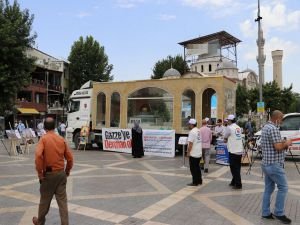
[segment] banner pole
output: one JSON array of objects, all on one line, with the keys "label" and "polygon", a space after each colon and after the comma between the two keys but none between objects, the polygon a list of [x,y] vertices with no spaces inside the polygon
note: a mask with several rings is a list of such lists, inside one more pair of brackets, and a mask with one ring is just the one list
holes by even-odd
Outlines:
[{"label": "banner pole", "polygon": [[183,143],[182,147],[183,145],[183,166],[180,168],[185,169],[187,168],[185,165],[185,146]]}]

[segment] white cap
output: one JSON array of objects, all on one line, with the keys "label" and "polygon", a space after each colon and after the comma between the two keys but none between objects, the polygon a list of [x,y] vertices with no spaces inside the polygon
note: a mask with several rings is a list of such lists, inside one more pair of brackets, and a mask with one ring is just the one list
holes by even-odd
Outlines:
[{"label": "white cap", "polygon": [[228,116],[227,120],[234,120],[235,118],[236,117],[232,114]]},{"label": "white cap", "polygon": [[207,116],[205,119],[206,123],[207,122],[210,120]]},{"label": "white cap", "polygon": [[192,118],[191,118],[188,123],[194,125],[198,124],[197,123],[196,119]]}]

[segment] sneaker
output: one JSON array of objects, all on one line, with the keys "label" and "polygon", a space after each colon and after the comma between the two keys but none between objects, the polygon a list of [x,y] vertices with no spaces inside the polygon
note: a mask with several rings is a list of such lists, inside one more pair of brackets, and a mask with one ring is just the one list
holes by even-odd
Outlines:
[{"label": "sneaker", "polygon": [[263,219],[270,219],[270,220],[274,219],[272,212],[270,215],[266,216],[262,216]]},{"label": "sneaker", "polygon": [[284,214],[283,216],[278,216],[274,215],[275,219],[279,220],[281,223],[286,224],[291,224],[292,220],[291,222],[291,219],[287,218]]}]

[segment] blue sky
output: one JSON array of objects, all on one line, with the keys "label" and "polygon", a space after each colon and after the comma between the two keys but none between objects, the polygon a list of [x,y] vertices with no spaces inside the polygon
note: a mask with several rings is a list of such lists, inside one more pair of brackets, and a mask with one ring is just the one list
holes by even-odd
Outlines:
[{"label": "blue sky", "polygon": [[[28,8],[35,16],[33,30],[38,33],[37,43],[38,49],[54,56],[67,58],[73,43],[81,36],[91,35],[104,46],[110,62],[114,65],[113,74],[116,80],[126,80],[147,79],[151,76],[154,63],[158,60],[170,55],[183,54],[183,48],[176,43],[181,41],[224,30],[239,38],[243,42],[238,45],[238,66],[240,70],[248,68],[258,71],[256,61],[257,49],[256,45],[257,25],[254,21],[256,14],[257,0],[251,0],[71,0],[54,0],[48,1],[20,0],[21,8]],[[265,52],[267,56],[265,74],[266,81],[272,81],[272,62],[270,54],[272,50],[280,49],[284,50],[283,75],[284,87],[293,83],[294,91],[300,92],[300,82],[296,81],[300,74],[299,58],[300,54],[300,0],[261,0],[264,33],[266,41]]]}]

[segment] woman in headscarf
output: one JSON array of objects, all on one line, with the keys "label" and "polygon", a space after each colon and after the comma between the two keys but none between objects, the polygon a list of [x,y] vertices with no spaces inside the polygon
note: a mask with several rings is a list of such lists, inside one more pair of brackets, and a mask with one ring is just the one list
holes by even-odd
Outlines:
[{"label": "woman in headscarf", "polygon": [[132,129],[132,152],[133,158],[140,158],[144,156],[143,141],[143,132],[141,127],[140,126],[138,121],[135,121],[134,123],[134,127]]}]

